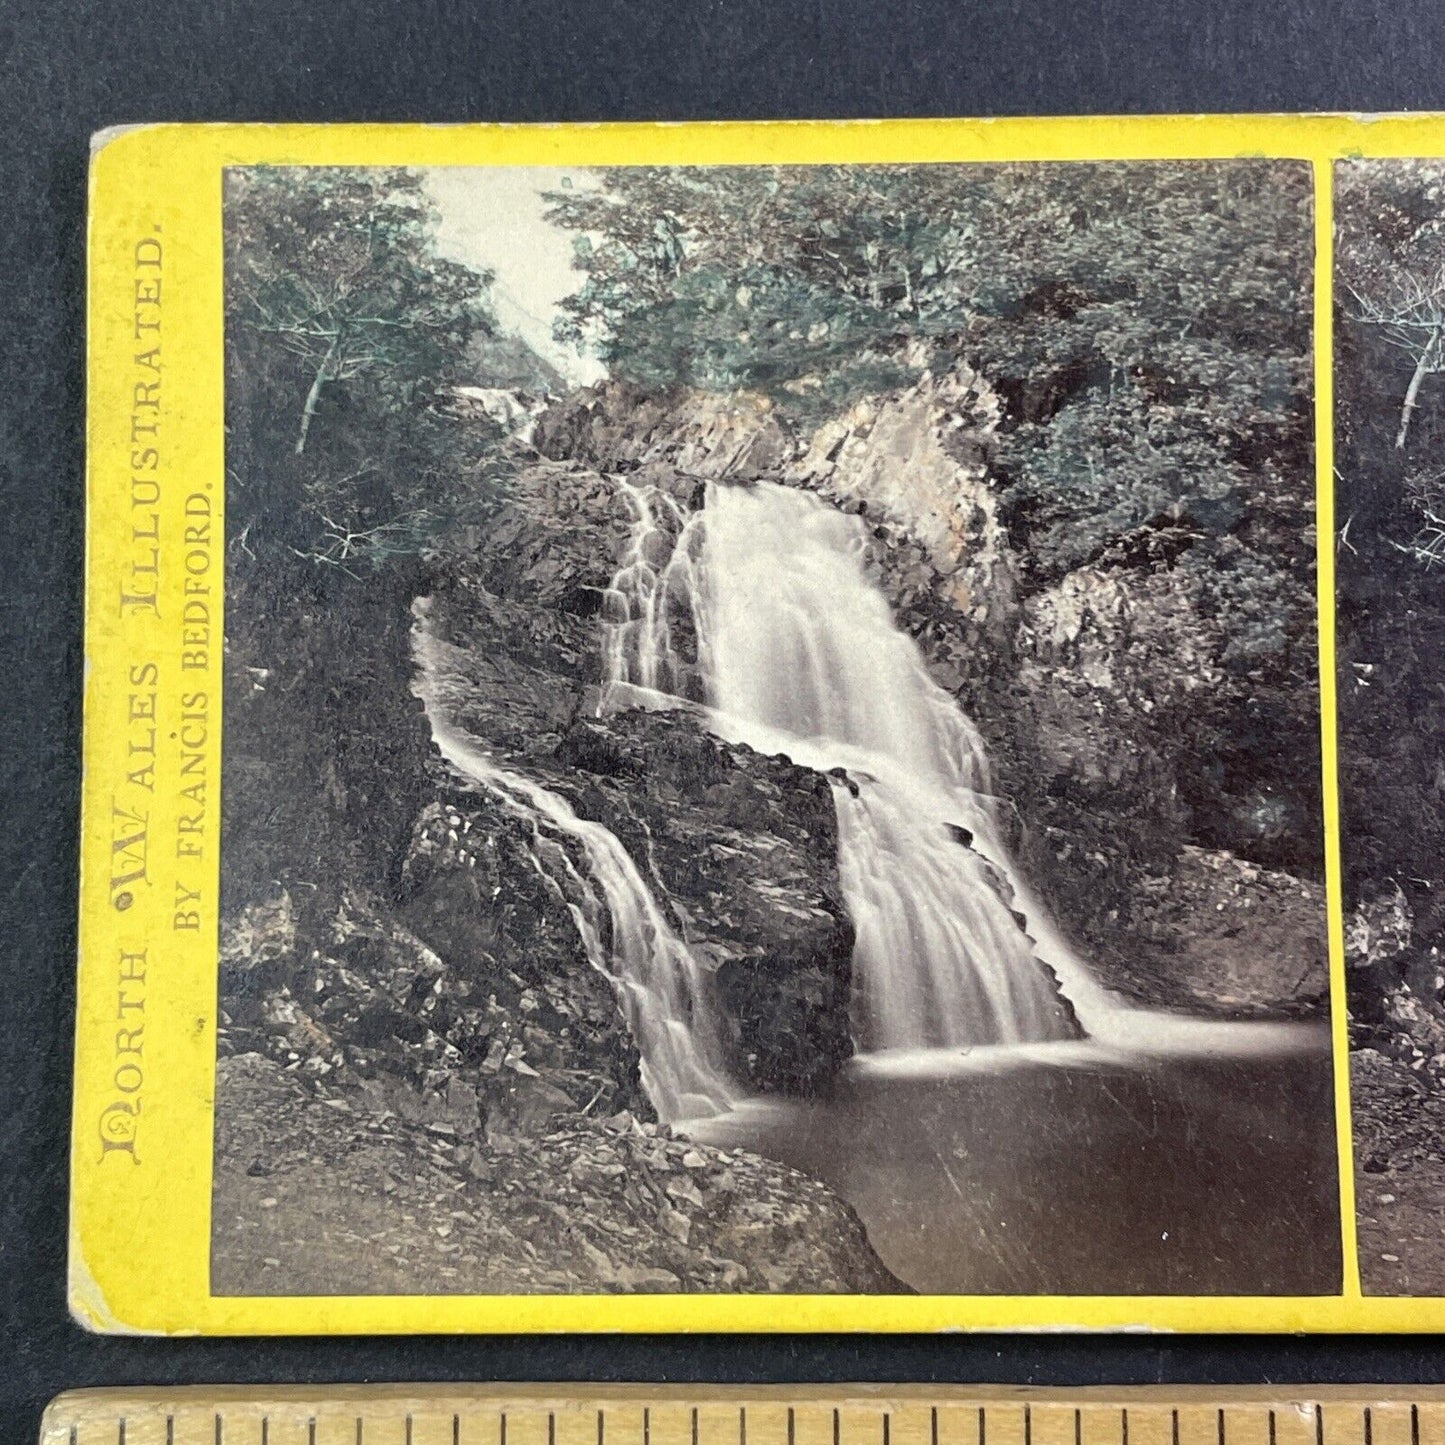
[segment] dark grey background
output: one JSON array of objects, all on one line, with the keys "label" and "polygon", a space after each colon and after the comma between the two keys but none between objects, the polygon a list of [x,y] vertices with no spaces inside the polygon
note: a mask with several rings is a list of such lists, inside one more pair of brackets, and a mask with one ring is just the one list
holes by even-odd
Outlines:
[{"label": "dark grey background", "polygon": [[1429,0],[1260,0],[806,0],[654,0],[364,1],[352,4],[203,0],[190,4],[0,0],[0,154],[8,170],[0,237],[0,608],[4,623],[1,717],[0,1088],[0,1440],[33,1440],[40,1404],[60,1388],[100,1383],[440,1378],[628,1380],[985,1380],[1051,1382],[1445,1380],[1445,1353],[1435,1339],[806,1338],[159,1341],[89,1338],[68,1322],[64,1304],[65,1177],[72,1014],[83,509],[83,242],[87,136],[102,125],[167,119],[454,120],[682,119],[1186,111],[1445,109],[1445,8]]}]

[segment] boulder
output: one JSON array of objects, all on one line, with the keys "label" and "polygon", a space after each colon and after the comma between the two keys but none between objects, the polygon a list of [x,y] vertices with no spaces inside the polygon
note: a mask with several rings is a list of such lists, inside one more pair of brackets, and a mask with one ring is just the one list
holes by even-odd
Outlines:
[{"label": "boulder", "polygon": [[[829,780],[805,768],[714,739],[693,708],[596,716],[601,647],[597,618],[568,609],[579,595],[600,594],[621,558],[625,536],[616,507],[622,487],[588,468],[550,461],[528,471],[513,506],[432,597],[429,612],[431,692],[448,717],[499,762],[564,798],[581,818],[602,823],[623,843],[680,936],[713,976],[734,1073],[759,1091],[811,1092],[824,1087],[852,1050],[849,1023],[852,931],[838,883],[836,823]],[[510,960],[520,948],[552,957],[555,932],[539,947],[528,934],[497,935],[498,919],[541,916],[536,867],[502,850],[407,894],[402,916],[421,936]],[[684,506],[696,502],[696,484],[654,458],[639,463],[656,485],[671,486]],[[415,878],[434,829],[418,837],[408,876]],[[495,802],[476,792],[462,811],[496,813]],[[497,836],[497,818],[482,832]]]},{"label": "boulder", "polygon": [[1310,1015],[1328,1007],[1329,979],[1325,902],[1323,885],[1276,870],[1265,869],[1224,851],[1185,846],[1166,887],[1144,890],[1152,936],[1168,960],[1167,982],[1180,990],[1180,1001],[1195,1010],[1251,1015]]},{"label": "boulder", "polygon": [[745,746],[720,742],[684,711],[664,713],[633,712],[578,723],[562,742],[557,759],[570,767],[553,781],[582,816],[604,822],[647,867],[685,940],[717,976],[717,998],[729,1023],[735,1073],[757,1090],[808,1093],[824,1087],[852,1050],[849,1015],[853,934],[837,875],[837,828],[830,783],[822,775],[778,757],[766,757]]},{"label": "boulder", "polygon": [[[588,1101],[604,1109],[628,1108],[650,1118],[650,1106],[640,1084],[638,1054],[607,983],[590,967],[562,901],[546,889],[522,855],[515,823],[436,806],[420,823],[401,904],[394,910],[359,894],[346,895],[325,945],[261,988],[223,978],[221,1054],[258,1052],[314,1078],[369,1088],[389,1106],[420,1121],[445,1122],[464,1134],[485,1127],[522,1133],[537,1121],[539,1103],[570,1110]],[[507,875],[512,895],[503,907],[494,907],[488,866]],[[455,817],[469,845],[476,824],[477,855],[449,843]],[[412,929],[425,929],[436,948]],[[466,860],[480,855],[482,871]]]},{"label": "boulder", "polygon": [[379,1095],[299,1075],[256,1053],[222,1059],[217,1074],[218,1122],[211,1267],[213,1286],[228,1295],[454,1294],[688,1292],[907,1293],[876,1257],[855,1212],[826,1186],[772,1160],[684,1141],[627,1113],[599,1120],[562,1112],[560,1100],[530,1089],[526,1140],[501,1130],[465,1140],[444,1121],[422,1121],[393,1111]]}]

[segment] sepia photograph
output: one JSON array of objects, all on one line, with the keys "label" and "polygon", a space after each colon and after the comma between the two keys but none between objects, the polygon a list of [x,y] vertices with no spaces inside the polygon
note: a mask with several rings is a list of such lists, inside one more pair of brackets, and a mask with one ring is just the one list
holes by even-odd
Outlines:
[{"label": "sepia photograph", "polygon": [[1438,374],[1445,369],[1445,160],[1384,159],[1341,162],[1335,166],[1336,482],[1339,744],[1352,1103],[1361,1277],[1367,1295],[1445,1296],[1445,939],[1445,728],[1440,707],[1445,671],[1445,396]]},{"label": "sepia photograph", "polygon": [[[1325,895],[1313,410],[1314,200],[1308,163],[1248,160],[702,167],[235,167],[225,171],[225,614],[219,1003],[210,1270],[213,1295],[794,1294],[1311,1296],[1339,1293],[1343,1276]],[[1444,676],[1435,565],[1445,554],[1445,383],[1445,165],[1340,168],[1340,675],[1353,1059],[1367,1282],[1445,1290],[1437,1120],[1445,1119],[1445,979],[1437,954],[1441,753],[1424,718]]]}]

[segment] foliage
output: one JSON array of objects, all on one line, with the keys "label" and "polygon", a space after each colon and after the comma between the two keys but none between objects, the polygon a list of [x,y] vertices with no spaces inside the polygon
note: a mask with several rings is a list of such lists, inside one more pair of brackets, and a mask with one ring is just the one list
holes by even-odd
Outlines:
[{"label": "foliage", "polygon": [[[1351,1005],[1356,1022],[1384,1019],[1393,993],[1406,982],[1421,1000],[1435,1000],[1436,950],[1445,945],[1445,810],[1445,714],[1439,705],[1445,686],[1445,606],[1438,569],[1445,534],[1445,387],[1418,369],[1422,353],[1405,347],[1382,318],[1412,295],[1424,298],[1445,265],[1445,162],[1417,160],[1355,161],[1336,167],[1336,510],[1340,525],[1337,602],[1342,843],[1346,908],[1353,911]],[[1384,906],[1407,921],[1388,948],[1380,948],[1366,921]]]},{"label": "foliage", "polygon": [[[1410,424],[1430,396],[1425,379],[1445,369],[1445,163],[1433,161],[1354,162],[1338,168],[1336,189],[1338,274],[1343,326],[1356,334],[1347,339],[1378,354],[1359,360],[1371,370],[1370,389],[1381,393],[1374,409],[1388,402],[1399,410],[1392,459],[1366,442],[1363,451],[1378,457],[1375,467],[1390,477],[1368,526],[1411,560],[1428,569],[1445,559],[1445,475],[1435,455],[1439,438]],[[1343,401],[1342,429],[1348,439],[1357,420],[1363,435],[1371,429],[1361,412],[1369,404],[1362,392]]]},{"label": "foliage", "polygon": [[1310,190],[1305,167],[1244,161],[1223,163],[675,169],[633,168],[603,172],[601,188],[554,194],[552,219],[577,231],[577,262],[587,277],[559,329],[563,340],[598,351],[615,375],[647,384],[761,388],[804,424],[868,391],[897,385],[961,356],[982,368],[1011,404],[1000,456],[1007,504],[1031,538],[1030,553],[1046,573],[1076,565],[1115,535],[1173,506],[1194,506],[1214,524],[1242,514],[1253,497],[1289,492],[1308,454]]},{"label": "foliage", "polygon": [[1340,167],[1338,187],[1341,215],[1351,217],[1341,234],[1347,238],[1339,249],[1338,282],[1354,320],[1377,329],[1383,339],[1406,356],[1413,371],[1402,401],[1395,449],[1404,450],[1423,380],[1445,369],[1445,190],[1445,171],[1438,163],[1412,162],[1385,164],[1364,162]]},{"label": "foliage", "polygon": [[[1308,873],[1320,864],[1314,496],[1311,447],[1312,191],[1308,167],[1294,162],[1244,161],[714,169],[631,169],[596,172],[597,186],[553,195],[551,218],[573,230],[584,284],[567,305],[561,338],[598,353],[615,376],[648,388],[760,389],[800,431],[858,399],[964,363],[981,373],[1003,400],[1001,424],[986,449],[991,483],[1025,592],[1043,592],[1085,566],[1112,574],[1131,620],[1105,646],[1099,687],[1124,765],[1107,798],[1090,799],[1096,853],[1132,858],[1130,807],[1177,843],[1162,813],[1180,804],[1193,840]],[[1028,758],[1010,768],[1024,808],[1057,823],[1056,798],[1027,801]]]},{"label": "foliage", "polygon": [[506,475],[498,431],[449,425],[434,404],[443,386],[473,376],[463,369],[469,346],[493,330],[487,300],[489,278],[439,256],[434,247],[435,216],[416,176],[405,171],[355,168],[259,168],[228,171],[225,198],[229,532],[239,561],[274,543],[313,562],[350,572],[400,556],[415,556],[432,534],[484,499]]}]

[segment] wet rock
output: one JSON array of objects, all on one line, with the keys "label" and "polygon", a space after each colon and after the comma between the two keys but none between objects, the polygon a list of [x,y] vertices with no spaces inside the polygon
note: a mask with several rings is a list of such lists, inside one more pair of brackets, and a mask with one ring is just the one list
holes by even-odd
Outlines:
[{"label": "wet rock", "polygon": [[476,1065],[485,1088],[512,1087],[499,1078],[531,1069],[582,1103],[592,1099],[609,1111],[621,1107],[649,1111],[639,1080],[637,1052],[608,983],[589,962],[565,900],[538,874],[532,855],[533,839],[529,825],[507,811],[494,796],[475,792],[422,811],[405,866],[396,912],[410,930],[435,941],[457,976],[457,988],[437,994],[427,1008],[451,1029],[464,1031],[466,1057]]},{"label": "wet rock", "polygon": [[732,1029],[734,1071],[756,1088],[797,1093],[821,1088],[852,1051],[848,1014],[853,934],[838,882],[836,818],[829,785],[819,774],[739,745],[721,744],[685,713],[629,713],[578,725],[558,750],[569,760],[601,759],[606,773],[556,776],[552,785],[569,796],[580,816],[604,822],[648,868],[678,920],[680,934],[713,968],[720,1002]]},{"label": "wet rock", "polygon": [[[835,814],[828,780],[810,770],[714,739],[689,709],[587,716],[586,706],[602,645],[594,627],[586,665],[558,647],[555,623],[519,621],[529,609],[546,619],[545,605],[496,599],[486,586],[514,584],[487,564],[484,584],[468,570],[433,598],[439,699],[451,717],[493,754],[567,800],[580,818],[602,823],[624,844],[681,936],[714,976],[734,1074],[758,1089],[808,1093],[824,1086],[852,1050],[848,1014],[852,933],[837,878]],[[422,937],[449,937],[453,949],[511,959],[520,949],[554,959],[570,934],[552,923],[559,905],[526,853],[532,839],[524,826],[498,818],[495,802],[479,796],[458,804],[471,830],[455,845],[437,820],[425,821],[407,863],[408,891],[402,915]],[[544,474],[548,488],[576,484],[584,512],[597,494],[594,475],[554,466]],[[589,553],[592,581],[611,573]],[[547,524],[548,541],[571,533]],[[451,860],[456,851],[468,854],[464,867]],[[441,874],[430,861],[447,859]]]},{"label": "wet rock", "polygon": [[[448,949],[445,958],[371,900],[349,894],[332,923],[325,953],[318,950],[285,982],[275,983],[255,1001],[224,993],[226,1053],[257,1050],[315,1077],[333,1077],[341,1087],[362,1086],[375,1104],[437,1131],[467,1140],[482,1130],[510,1137],[534,1132],[558,1112],[572,1112],[582,1103],[650,1111],[639,1080],[637,1051],[610,990],[582,954],[563,904],[544,891],[546,909],[523,924],[505,920],[545,946],[518,949],[514,960],[532,972],[536,986],[493,954],[465,924],[469,914],[447,907],[446,879],[487,877],[466,865],[461,838],[444,805],[437,805],[419,831],[432,844],[415,849],[408,877],[414,913]],[[478,909],[478,899],[466,895],[451,902]]]},{"label": "wet rock", "polygon": [[795,440],[765,397],[744,393],[722,394],[677,388],[653,394],[623,382],[612,381],[574,393],[541,417],[535,432],[535,443],[546,456],[576,460],[602,471],[628,471],[658,463],[690,477],[714,480],[750,480],[778,474],[797,449]]}]

